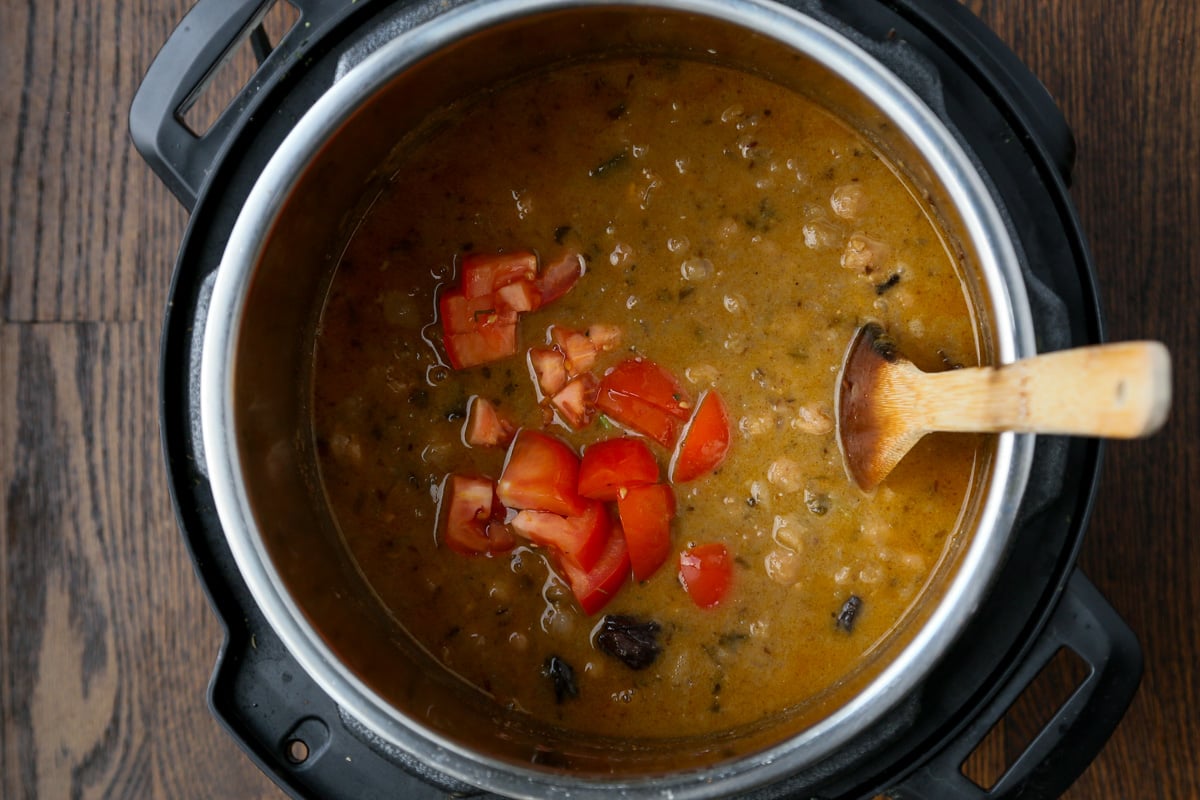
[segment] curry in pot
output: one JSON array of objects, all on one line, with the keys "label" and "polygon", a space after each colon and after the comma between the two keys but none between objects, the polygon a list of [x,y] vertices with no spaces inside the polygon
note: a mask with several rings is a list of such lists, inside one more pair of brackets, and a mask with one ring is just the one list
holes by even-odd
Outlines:
[{"label": "curry in pot", "polygon": [[567,729],[624,737],[669,737],[726,731],[814,702],[854,674],[908,619],[955,542],[972,484],[979,443],[974,437],[928,437],[879,490],[864,494],[845,475],[834,433],[833,401],[841,360],[854,331],[866,321],[880,321],[925,370],[978,363],[979,346],[956,258],[932,212],[907,178],[861,135],[810,100],[766,80],[710,64],[661,57],[584,62],[499,87],[445,108],[397,146],[398,169],[352,235],[332,280],[317,334],[313,389],[314,426],[323,485],[341,534],[379,600],[418,643],[461,679],[506,707]]}]

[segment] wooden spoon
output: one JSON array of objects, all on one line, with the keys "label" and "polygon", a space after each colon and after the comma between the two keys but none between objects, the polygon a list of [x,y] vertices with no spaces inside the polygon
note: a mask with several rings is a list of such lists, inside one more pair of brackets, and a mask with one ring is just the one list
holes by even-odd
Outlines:
[{"label": "wooden spoon", "polygon": [[861,488],[869,490],[879,484],[926,433],[937,431],[968,432],[1008,431],[1124,438],[1146,437],[1165,423],[1170,404],[1171,388],[1169,353],[1161,343],[1145,341],[1110,344],[1048,353],[997,368],[981,366],[927,374],[899,355],[894,341],[875,323],[857,331],[843,365],[836,397],[838,440],[849,475]]}]

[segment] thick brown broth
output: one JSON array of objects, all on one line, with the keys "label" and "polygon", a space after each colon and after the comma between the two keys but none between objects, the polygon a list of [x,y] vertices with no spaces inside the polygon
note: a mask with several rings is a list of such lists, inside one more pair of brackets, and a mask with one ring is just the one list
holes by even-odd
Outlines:
[{"label": "thick brown broth", "polygon": [[[910,612],[953,542],[973,472],[978,441],[971,437],[928,437],[879,490],[867,495],[848,483],[833,434],[833,400],[840,362],[853,331],[867,319],[882,322],[916,363],[927,369],[978,363],[978,345],[958,268],[927,208],[893,168],[866,140],[810,101],[759,78],[710,65],[661,58],[579,64],[489,92],[445,111],[400,151],[399,169],[351,239],[333,280],[318,333],[314,383],[314,421],[324,487],[347,545],[382,602],[417,641],[451,670],[501,703],[564,727],[626,737],[700,734],[733,728],[819,698],[861,667]],[[694,542],[724,542],[736,559],[733,590],[716,609],[698,609],[679,585],[675,556],[644,584],[628,583],[602,613],[587,618],[539,549],[523,546],[495,557],[467,557],[439,545],[435,532],[437,488],[450,472],[500,476],[505,452],[465,446],[461,432],[469,397],[484,396],[520,425],[541,428],[543,418],[523,356],[555,324],[582,329],[595,322],[617,325],[623,333],[620,351],[603,355],[600,369],[636,352],[670,369],[693,394],[716,387],[728,406],[734,434],[730,455],[718,472],[675,488],[679,512],[672,525],[673,554]],[[463,253],[533,248],[545,262],[572,248],[585,256],[588,270],[569,294],[522,319],[517,357],[455,372],[445,365],[435,313],[437,290],[453,283]],[[590,632],[606,613],[631,614],[660,623],[663,652],[649,668],[636,672],[592,647]],[[552,654],[573,665],[580,694],[559,701],[542,667]],[[577,449],[614,432],[597,423],[582,431],[548,428]],[[862,602],[852,626],[839,626],[837,617],[852,595]],[[664,473],[670,453],[652,444]]]}]

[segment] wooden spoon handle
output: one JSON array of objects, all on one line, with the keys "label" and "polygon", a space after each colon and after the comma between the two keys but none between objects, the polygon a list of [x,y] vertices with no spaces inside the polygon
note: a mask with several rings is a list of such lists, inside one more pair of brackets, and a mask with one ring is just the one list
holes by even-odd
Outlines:
[{"label": "wooden spoon handle", "polygon": [[1122,438],[1133,438],[1152,434],[1166,421],[1171,395],[1171,370],[1168,349],[1159,342],[1140,341],[1109,344],[1048,353],[998,368],[974,368],[926,374],[919,391],[931,400],[919,405],[930,410],[924,422],[926,431],[1012,431]]}]

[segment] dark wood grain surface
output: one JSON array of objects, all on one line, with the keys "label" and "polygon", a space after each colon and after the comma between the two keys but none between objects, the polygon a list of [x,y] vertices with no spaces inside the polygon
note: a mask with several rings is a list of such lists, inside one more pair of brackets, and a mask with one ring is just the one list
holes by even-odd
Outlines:
[{"label": "dark wood grain surface", "polygon": [[[0,665],[0,798],[278,798],[282,795],[221,730],[205,708],[205,684],[221,639],[173,520],[157,429],[157,348],[173,262],[187,216],[130,148],[126,120],[130,100],[149,62],[187,7],[185,0],[5,0],[0,6],[0,486]],[[1079,148],[1073,193],[1093,248],[1111,339],[1157,338],[1174,351],[1176,404],[1167,430],[1151,440],[1110,446],[1100,496],[1080,562],[1087,574],[1136,630],[1146,652],[1146,674],[1138,696],[1106,749],[1070,792],[1071,798],[1200,797],[1200,531],[1196,514],[1200,463],[1197,399],[1200,394],[1200,260],[1191,239],[1200,234],[1200,4],[1184,0],[971,0],[970,4],[1044,80],[1074,128]],[[986,768],[1004,762],[1031,723],[1032,710],[1014,715],[978,757]]]}]

